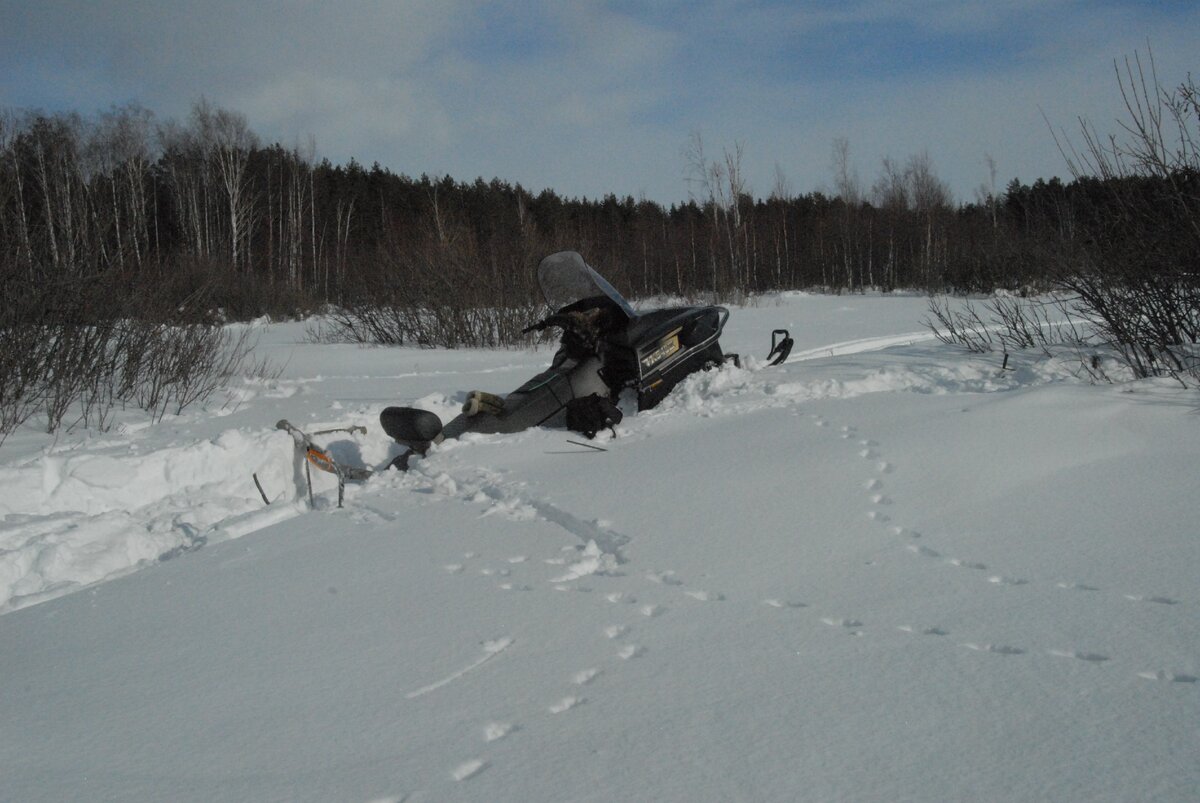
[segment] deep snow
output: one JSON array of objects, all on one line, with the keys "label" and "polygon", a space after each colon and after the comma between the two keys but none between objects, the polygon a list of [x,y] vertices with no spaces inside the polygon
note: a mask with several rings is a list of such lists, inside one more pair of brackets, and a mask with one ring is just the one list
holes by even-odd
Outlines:
[{"label": "deep snow", "polygon": [[[1200,536],[1196,521],[1197,395],[1162,382],[1091,386],[1074,375],[1072,362],[1019,354],[1011,371],[930,339],[921,298],[789,295],[732,312],[725,349],[763,355],[771,328],[788,326],[798,341],[791,360],[779,368],[725,369],[688,380],[657,410],[627,417],[601,453],[568,444],[569,432],[542,430],[449,443],[404,475],[391,473],[350,488],[342,511],[326,474],[310,511],[279,417],[310,428],[366,423],[369,434],[323,438],[344,459],[382,466],[396,451],[375,425],[382,406],[414,402],[448,415],[467,389],[509,390],[547,363],[550,352],[372,349],[304,343],[302,324],[263,326],[259,351],[285,367],[279,379],[245,381],[206,409],[150,426],[131,414],[112,432],[48,440],[28,430],[0,450],[0,800],[184,800],[1193,800],[1200,785]],[[250,474],[257,473],[274,504],[264,507]]]}]

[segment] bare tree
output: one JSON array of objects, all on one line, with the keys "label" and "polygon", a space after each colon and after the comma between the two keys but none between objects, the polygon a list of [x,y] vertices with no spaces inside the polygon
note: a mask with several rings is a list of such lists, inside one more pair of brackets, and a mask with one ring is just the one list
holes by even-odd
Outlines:
[{"label": "bare tree", "polygon": [[699,195],[701,207],[713,216],[710,228],[712,239],[709,245],[708,252],[711,277],[711,288],[714,293],[719,292],[720,286],[716,253],[719,247],[719,238],[722,225],[722,216],[725,211],[723,202],[724,182],[724,167],[717,161],[709,162],[705,151],[702,135],[694,130],[684,151],[686,166],[685,178],[690,188],[689,193],[694,200]]},{"label": "bare tree", "polygon": [[247,167],[250,151],[257,146],[257,137],[250,131],[245,117],[239,113],[221,109],[213,109],[202,98],[193,109],[193,122],[197,125],[214,162],[226,204],[227,233],[230,265],[236,270],[249,260],[249,234],[254,211],[247,178]]},{"label": "bare tree", "polygon": [[793,198],[793,192],[790,182],[780,164],[776,162],[774,168],[774,181],[769,200],[773,201],[777,211],[778,225],[772,229],[775,248],[774,286],[778,288],[784,286],[783,275],[786,265],[790,278],[792,262],[788,220],[788,208]]},{"label": "bare tree", "polygon": [[209,257],[208,163],[199,138],[194,131],[169,119],[158,130],[158,140],[163,153],[162,164],[182,239],[183,252],[191,256]]},{"label": "bare tree", "polygon": [[993,229],[998,228],[998,208],[999,202],[996,183],[997,175],[997,168],[995,160],[991,154],[985,154],[984,161],[988,169],[988,180],[980,184],[975,190],[976,202],[981,206],[986,206],[989,210]]},{"label": "bare tree", "polygon": [[35,264],[21,166],[15,144],[18,131],[18,123],[15,114],[7,110],[0,110],[0,146],[9,157],[0,167],[3,171],[0,175],[11,175],[11,184],[7,181],[0,182],[5,188],[11,187],[16,212],[14,216],[17,233],[17,241],[19,257],[13,256],[19,262],[23,257],[28,280],[33,281],[35,274]]},{"label": "bare tree", "polygon": [[1060,267],[1059,284],[1076,295],[1080,310],[1097,320],[1097,329],[1136,376],[1169,375],[1182,381],[1200,379],[1200,261],[1200,92],[1191,76],[1172,90],[1160,84],[1151,52],[1145,64],[1138,53],[1113,65],[1125,112],[1117,133],[1102,135],[1090,121],[1079,120],[1083,145],[1077,148],[1065,134],[1054,138],[1077,181],[1101,179],[1105,195],[1084,208],[1092,233]]},{"label": "bare tree", "polygon": [[150,202],[147,192],[151,167],[156,155],[153,150],[153,114],[137,105],[112,109],[101,116],[86,145],[86,152],[94,170],[92,181],[106,184],[114,237],[116,241],[116,262],[124,267],[127,252],[131,253],[135,267],[141,268],[150,246],[149,210]]},{"label": "bare tree", "polygon": [[863,192],[857,173],[852,167],[850,160],[850,144],[848,139],[844,137],[836,137],[833,142],[833,166],[835,189],[836,196],[849,206],[858,206],[863,201]]},{"label": "bare tree", "polygon": [[952,194],[948,185],[937,176],[932,160],[927,150],[910,157],[905,166],[905,179],[914,209],[919,212],[927,212],[932,210],[949,208],[953,202]]},{"label": "bare tree", "polygon": [[908,210],[911,206],[909,189],[905,174],[890,156],[885,156],[882,161],[879,175],[872,188],[872,194],[875,204],[881,208],[896,211]]},{"label": "bare tree", "polygon": [[[844,274],[844,288],[854,289],[856,269],[862,261],[859,257],[862,250],[862,241],[859,230],[860,208],[864,200],[862,188],[857,173],[851,166],[849,140],[844,137],[836,137],[833,143],[833,166],[835,190],[842,204],[838,245],[841,267]],[[870,253],[870,241],[868,236],[865,249]]]}]

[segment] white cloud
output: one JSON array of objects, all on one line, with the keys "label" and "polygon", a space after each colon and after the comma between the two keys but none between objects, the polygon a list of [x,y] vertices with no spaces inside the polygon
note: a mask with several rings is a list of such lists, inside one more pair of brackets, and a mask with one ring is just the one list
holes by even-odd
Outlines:
[{"label": "white cloud", "polygon": [[[650,13],[624,14],[601,2],[482,5],[464,0],[435,0],[283,6],[227,1],[182,5],[110,0],[34,4],[0,0],[0,103],[74,108],[84,113],[133,99],[165,116],[183,117],[198,96],[242,112],[262,138],[293,145],[315,135],[319,152],[336,161],[378,161],[398,172],[448,174],[462,180],[496,176],[569,195],[646,194],[665,203],[686,198],[681,151],[692,129],[702,131],[712,150],[744,141],[746,175],[760,195],[769,191],[777,161],[801,193],[829,184],[831,140],[846,135],[860,176],[869,185],[884,155],[901,159],[926,149],[962,200],[985,178],[984,153],[995,156],[1002,182],[1016,175],[1027,181],[1066,170],[1038,110],[1069,129],[1078,114],[1105,124],[1120,112],[1111,60],[1151,42],[1163,81],[1178,81],[1194,66],[1194,31],[1200,28],[1200,11],[1172,15],[1060,0],[1053,4],[1028,0],[849,3],[824,9],[717,2],[652,3]],[[894,70],[806,63],[804,47],[816,41],[838,58],[842,56],[830,32],[891,23],[943,35],[1016,37],[1011,25],[1023,25],[1007,63],[993,55],[986,69],[945,71],[935,58]],[[512,43],[488,29],[490,12],[515,29]]]}]

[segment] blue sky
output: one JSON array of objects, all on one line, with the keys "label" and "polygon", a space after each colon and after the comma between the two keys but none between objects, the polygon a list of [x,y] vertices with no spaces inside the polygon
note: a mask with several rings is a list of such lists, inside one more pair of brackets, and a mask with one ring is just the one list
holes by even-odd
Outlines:
[{"label": "blue sky", "polygon": [[844,137],[860,181],[869,188],[885,156],[901,161],[926,149],[959,200],[969,200],[988,178],[987,155],[996,162],[998,185],[1066,173],[1043,116],[1071,131],[1081,115],[1110,130],[1121,110],[1112,61],[1151,47],[1162,82],[1174,84],[1200,69],[1200,3],[995,0],[988,2],[740,2],[733,0],[485,3],[444,0],[300,2],[79,0],[0,0],[0,106],[92,113],[135,101],[164,118],[183,118],[198,97],[243,113],[264,140],[304,145],[313,137],[319,157],[382,164],[397,172],[447,174],[461,180],[497,176],[536,191],[548,186],[567,196],[632,195],[669,203],[688,198],[684,147],[699,132],[711,157],[741,142],[745,176],[756,195],[771,192],[777,164],[796,193],[831,188],[833,140]]}]

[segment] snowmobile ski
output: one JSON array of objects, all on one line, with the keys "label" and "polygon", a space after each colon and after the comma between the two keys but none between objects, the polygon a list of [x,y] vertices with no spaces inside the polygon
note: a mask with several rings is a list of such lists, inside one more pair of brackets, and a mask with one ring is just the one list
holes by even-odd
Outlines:
[{"label": "snowmobile ski", "polygon": [[781,364],[787,359],[793,347],[794,343],[787,329],[777,329],[772,332],[772,342],[771,349],[767,358],[767,366],[775,366]]}]

